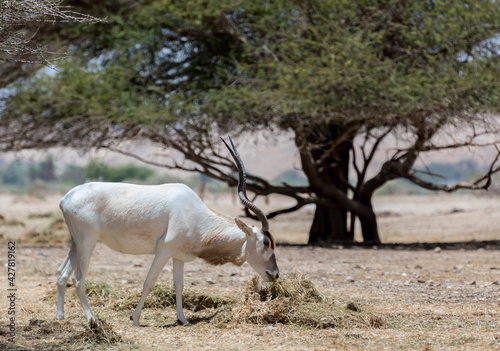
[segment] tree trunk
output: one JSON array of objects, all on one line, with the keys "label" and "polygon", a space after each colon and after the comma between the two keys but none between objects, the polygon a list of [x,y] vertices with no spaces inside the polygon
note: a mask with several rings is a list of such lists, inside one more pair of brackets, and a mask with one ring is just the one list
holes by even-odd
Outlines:
[{"label": "tree trunk", "polygon": [[339,208],[317,205],[312,225],[310,230],[308,244],[322,246],[335,242],[341,242],[352,241],[352,238],[348,232],[346,223],[347,219],[347,212],[340,209]]},{"label": "tree trunk", "polygon": [[373,193],[367,194],[362,194],[360,201],[364,206],[370,210],[370,214],[363,216],[358,216],[360,221],[363,239],[364,243],[374,243],[378,244],[380,241],[378,230],[378,226],[375,213],[374,214],[372,203],[372,198]]},{"label": "tree trunk", "polygon": [[358,216],[360,221],[363,239],[363,242],[368,243],[380,243],[380,240],[378,232],[378,227],[375,213],[371,214],[373,215],[367,216]]},{"label": "tree trunk", "polygon": [[[348,231],[347,222],[347,212],[338,208],[325,206],[317,205],[312,225],[309,234],[308,244],[313,245],[324,246],[332,243],[347,242],[354,242],[354,228],[352,223]],[[368,213],[364,215],[351,213],[351,216],[359,218],[362,232],[363,242],[368,243],[373,243],[377,244],[381,242],[379,237],[377,220],[370,201],[366,203],[363,201],[361,202],[369,209]]]},{"label": "tree trunk", "polygon": [[[321,246],[330,243],[352,241],[353,237],[352,233],[348,231],[347,224],[347,211],[332,202],[332,206],[317,205],[312,225],[310,229],[308,244]],[[350,155],[350,150],[352,146],[352,140],[347,140],[337,145],[334,153],[330,154],[328,146],[323,150],[316,150],[312,152],[313,159],[316,161],[325,157],[325,153],[329,153],[324,163],[328,166],[318,173],[323,182],[333,185],[345,194],[347,194],[348,186],[346,182],[348,178]],[[342,134],[342,127],[336,126],[329,126],[330,137],[334,139]],[[328,202],[331,199],[324,199]],[[313,139],[312,135],[309,140]]]},{"label": "tree trunk", "polygon": [[[321,246],[336,242],[354,242],[354,218],[359,217],[364,242],[380,243],[376,218],[371,202],[373,192],[368,192],[364,194],[357,194],[354,199],[347,199],[349,187],[347,182],[349,178],[350,151],[352,147],[352,140],[343,136],[345,126],[328,126],[329,136],[332,141],[341,138],[346,138],[336,146],[333,152],[327,142],[325,148],[314,148],[311,152],[312,158],[319,169],[315,175],[322,180],[315,184],[325,184],[333,186],[344,195],[343,199],[339,200],[342,204],[331,198],[323,198],[324,202],[332,204],[330,205],[317,204],[312,225],[309,234],[308,244]],[[324,143],[324,139],[318,141],[315,134],[310,134],[307,139],[312,145]],[[348,226],[348,214],[350,210],[353,219]],[[317,195],[321,198],[322,190],[317,188]]]}]

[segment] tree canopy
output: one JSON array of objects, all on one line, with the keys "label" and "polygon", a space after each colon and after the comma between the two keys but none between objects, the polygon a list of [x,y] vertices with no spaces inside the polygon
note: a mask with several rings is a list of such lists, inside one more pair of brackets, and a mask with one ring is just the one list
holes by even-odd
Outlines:
[{"label": "tree canopy", "polygon": [[[229,131],[234,134],[260,130],[281,130],[293,133],[309,186],[274,185],[256,176],[251,177],[250,190],[263,195],[277,193],[293,197],[298,202],[293,208],[276,210],[271,216],[295,210],[308,203],[316,203],[317,213],[310,235],[321,240],[352,240],[355,217],[361,220],[365,241],[379,241],[375,217],[371,204],[372,193],[389,180],[404,177],[428,189],[487,188],[492,174],[498,170],[494,158],[487,173],[472,184],[439,185],[420,178],[413,168],[420,153],[469,145],[496,145],[498,122],[494,116],[500,106],[499,61],[500,6],[497,1],[435,1],[357,0],[237,1],[157,0],[141,1],[110,0],[91,6],[95,16],[108,16],[107,23],[62,25],[57,28],[57,38],[74,45],[74,55],[59,65],[57,74],[35,76],[17,83],[15,93],[6,98],[0,122],[3,150],[64,145],[80,148],[103,147],[119,149],[119,141],[144,138],[179,150],[192,165],[170,164],[166,166],[195,170],[232,184],[236,181],[227,171],[233,165],[218,145],[218,135]],[[396,134],[406,141],[387,156],[387,161],[374,177],[366,173],[381,142],[390,134]],[[449,130],[460,131],[460,137],[436,138]],[[364,142],[356,146],[353,139],[360,136]]]}]

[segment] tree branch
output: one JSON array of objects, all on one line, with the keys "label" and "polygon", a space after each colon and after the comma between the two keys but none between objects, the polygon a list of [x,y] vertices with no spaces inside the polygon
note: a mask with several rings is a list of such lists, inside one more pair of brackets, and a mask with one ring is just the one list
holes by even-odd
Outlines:
[{"label": "tree branch", "polygon": [[[188,136],[184,133],[180,133],[180,139],[176,140],[169,140],[169,145],[182,154],[185,160],[193,162],[193,166],[186,166],[182,165],[176,161],[172,161],[171,163],[157,162],[132,152],[124,150],[116,146],[108,146],[107,149],[138,160],[144,163],[155,166],[170,169],[176,169],[191,172],[197,172],[203,174],[232,186],[237,184],[236,172],[236,167],[230,159],[223,156],[217,152],[217,147],[209,140],[198,139],[204,146],[198,145],[188,140]],[[268,214],[268,218],[273,218],[282,214],[289,213],[299,209],[305,205],[311,203],[315,203],[314,199],[310,196],[310,189],[307,187],[298,187],[285,184],[282,186],[274,186],[262,178],[251,174],[247,174],[247,189],[255,193],[257,196],[262,195],[277,194],[286,196],[295,199],[297,203],[291,207],[273,211]],[[249,211],[244,211],[248,217],[255,218]],[[309,197],[305,198],[298,194],[305,194]],[[216,166],[221,166],[226,169],[224,170]],[[190,144],[188,146],[184,141]]]},{"label": "tree branch", "polygon": [[453,192],[460,189],[479,190],[488,190],[492,182],[492,176],[500,171],[500,166],[495,166],[500,158],[500,149],[496,147],[497,152],[496,156],[490,165],[488,172],[484,175],[473,182],[462,182],[452,185],[435,184],[433,183],[424,181],[420,178],[416,177],[414,173],[407,176],[406,178],[411,181],[415,184],[425,189],[437,191]]}]

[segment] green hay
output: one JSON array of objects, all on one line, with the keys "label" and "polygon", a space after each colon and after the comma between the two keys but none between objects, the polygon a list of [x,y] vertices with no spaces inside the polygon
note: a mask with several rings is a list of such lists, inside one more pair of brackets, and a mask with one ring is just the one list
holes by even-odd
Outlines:
[{"label": "green hay", "polygon": [[254,276],[248,283],[245,293],[245,301],[233,310],[233,322],[247,322],[257,324],[290,324],[307,327],[316,328],[374,327],[379,328],[385,324],[384,319],[370,312],[361,313],[361,309],[356,302],[350,302],[343,308],[323,297],[314,286],[312,282],[302,273],[294,272],[266,286],[260,285],[258,275]]},{"label": "green hay", "polygon": [[298,272],[293,272],[286,277],[275,281],[269,284],[264,286],[260,284],[260,280],[258,275],[254,275],[248,283],[245,293],[247,299],[256,293],[261,301],[273,300],[279,298],[284,299],[288,298],[297,301],[314,301],[318,302],[323,300],[323,296],[319,292],[311,281],[306,278],[305,274]]},{"label": "green hay", "polygon": [[99,317],[95,317],[95,320],[91,320],[90,322],[83,325],[85,329],[82,333],[75,335],[74,340],[78,343],[83,344],[87,346],[93,346],[95,347],[99,345],[106,344],[111,345],[122,341],[122,337],[116,334],[108,323]]},{"label": "green hay", "polygon": [[[118,300],[123,300],[123,292],[114,288],[109,284],[102,282],[85,281],[85,288],[87,297],[91,306],[106,306]],[[70,279],[66,286],[66,298],[65,296],[66,303],[73,301],[80,305],[80,302],[73,284]],[[57,287],[53,287],[43,296],[43,301],[48,301],[52,303],[56,303]]]},{"label": "green hay", "polygon": [[[183,308],[196,312],[206,309],[215,309],[234,304],[234,300],[193,292],[188,290],[183,292]],[[156,284],[149,294],[144,305],[144,308],[162,309],[176,307],[176,295],[173,287],[163,284]],[[114,304],[114,309],[118,311],[129,310],[134,310],[140,298],[140,293],[122,299]]]},{"label": "green hay", "polygon": [[[183,307],[191,311],[195,312],[211,308],[219,308],[224,306],[233,304],[234,300],[220,298],[215,296],[207,295],[194,292],[188,290],[183,292]],[[149,308],[155,308],[176,307],[176,295],[173,287],[162,284],[157,284],[152,291],[145,304]]]},{"label": "green hay", "polygon": [[86,294],[88,298],[103,299],[108,299],[112,294],[116,294],[113,290],[113,289],[109,284],[101,282],[97,282],[87,281],[86,280],[85,285]]}]

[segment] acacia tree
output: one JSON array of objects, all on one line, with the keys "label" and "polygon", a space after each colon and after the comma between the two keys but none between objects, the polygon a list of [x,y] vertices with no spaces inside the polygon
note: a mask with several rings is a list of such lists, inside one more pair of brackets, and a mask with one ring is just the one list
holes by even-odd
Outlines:
[{"label": "acacia tree", "polygon": [[100,22],[100,19],[74,11],[69,7],[62,4],[63,0],[0,0],[0,60],[2,64],[0,68],[0,85],[8,84],[26,73],[30,73],[37,69],[37,66],[27,64],[37,64],[50,65],[50,62],[65,57],[65,53],[58,50],[57,45],[50,41],[44,33],[48,30],[50,25],[65,22],[90,24]]},{"label": "acacia tree", "polygon": [[[143,138],[179,151],[188,162],[169,162],[162,166],[199,172],[231,184],[237,183],[228,169],[235,169],[229,157],[220,147],[218,135],[230,132],[234,135],[263,130],[280,130],[292,133],[300,156],[302,168],[309,182],[308,186],[275,185],[255,175],[249,175],[248,189],[258,195],[282,194],[296,200],[296,205],[268,213],[269,218],[296,210],[307,204],[316,204],[316,210],[310,233],[310,244],[353,240],[355,218],[360,220],[364,242],[379,242],[376,217],[371,203],[374,191],[390,180],[404,178],[428,189],[451,191],[461,188],[477,189],[488,188],[492,174],[498,171],[497,156],[492,158],[490,169],[473,182],[450,185],[433,183],[419,176],[414,167],[422,153],[466,146],[497,146],[498,122],[493,112],[498,111],[500,91],[497,81],[500,70],[498,35],[500,28],[500,7],[493,1],[454,1],[408,2],[392,0],[380,1],[335,1],[311,0],[262,2],[254,1],[197,2],[152,0],[140,2],[109,2],[95,11],[120,7],[120,12],[108,14],[108,23],[85,28],[62,29],[64,40],[78,42],[79,58],[75,57],[61,65],[59,75],[28,80],[17,86],[16,93],[8,97],[1,118],[1,149],[6,150],[64,145],[79,148],[109,148],[154,163],[121,147],[123,141]],[[386,160],[375,174],[368,172],[384,138],[395,135],[404,140],[398,147],[386,153]]]}]

